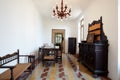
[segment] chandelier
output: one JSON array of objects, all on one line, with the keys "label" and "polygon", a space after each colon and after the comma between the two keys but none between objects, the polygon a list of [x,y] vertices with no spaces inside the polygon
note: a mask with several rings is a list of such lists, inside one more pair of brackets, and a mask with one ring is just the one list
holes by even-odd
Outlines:
[{"label": "chandelier", "polygon": [[56,5],[56,9],[53,9],[53,16],[57,16],[58,18],[59,20],[59,18],[64,19],[62,18],[67,18],[67,16],[70,16],[71,11],[71,7],[68,11],[67,6],[68,5],[63,6],[63,0],[61,0],[61,7],[62,8],[58,9],[58,5]]}]

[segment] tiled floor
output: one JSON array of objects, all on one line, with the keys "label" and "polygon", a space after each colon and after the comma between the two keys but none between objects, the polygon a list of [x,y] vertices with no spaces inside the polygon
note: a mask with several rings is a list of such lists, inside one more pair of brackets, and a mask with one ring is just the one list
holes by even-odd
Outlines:
[{"label": "tiled floor", "polygon": [[70,55],[63,54],[62,63],[55,63],[55,65],[48,65],[43,67],[43,65],[41,63],[39,64],[38,65],[32,73],[28,79],[29,80],[107,80],[109,79],[101,78],[96,78],[96,79],[92,77],[92,73],[88,71],[89,70],[85,68],[82,64],[78,63],[76,58],[74,56]]}]

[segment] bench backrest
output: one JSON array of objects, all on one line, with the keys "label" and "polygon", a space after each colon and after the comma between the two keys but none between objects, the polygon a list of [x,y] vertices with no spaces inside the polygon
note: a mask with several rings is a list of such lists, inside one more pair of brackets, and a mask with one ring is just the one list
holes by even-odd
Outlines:
[{"label": "bench backrest", "polygon": [[17,51],[11,54],[8,54],[2,57],[0,57],[0,66],[4,66],[3,65],[8,63],[12,61],[17,59],[17,63],[19,64],[19,50],[17,50]]}]

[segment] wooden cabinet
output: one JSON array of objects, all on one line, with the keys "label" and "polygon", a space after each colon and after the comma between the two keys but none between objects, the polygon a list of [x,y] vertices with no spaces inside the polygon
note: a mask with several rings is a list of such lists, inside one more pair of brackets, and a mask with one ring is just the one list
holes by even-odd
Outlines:
[{"label": "wooden cabinet", "polygon": [[91,71],[95,74],[93,75],[102,75],[107,76],[108,72],[108,46],[109,46],[107,38],[103,31],[103,28],[102,17],[97,21],[93,21],[90,25],[89,23],[88,31],[88,35],[91,35],[92,33],[92,36],[88,36],[86,41],[81,41],[83,42],[79,43],[79,61],[83,64]]},{"label": "wooden cabinet", "polygon": [[76,54],[76,38],[74,37],[69,37],[68,40],[68,53],[71,54]]},{"label": "wooden cabinet", "polygon": [[90,44],[86,43],[79,43],[79,54],[80,62],[83,64],[96,75],[105,75],[105,77],[108,73],[107,66],[108,68],[107,64],[108,66],[108,45],[107,44],[97,43]]}]

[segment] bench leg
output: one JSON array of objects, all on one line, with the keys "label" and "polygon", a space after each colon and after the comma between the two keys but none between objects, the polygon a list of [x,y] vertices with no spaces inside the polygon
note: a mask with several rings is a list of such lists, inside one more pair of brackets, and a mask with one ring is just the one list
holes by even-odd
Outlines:
[{"label": "bench leg", "polygon": [[10,68],[11,72],[11,79],[9,80],[14,80],[13,72],[13,68]]}]

